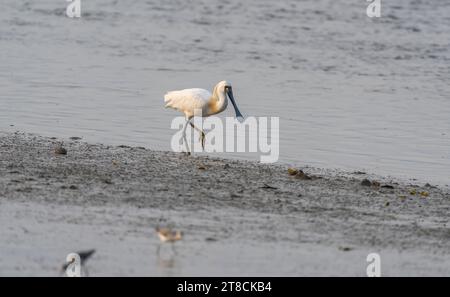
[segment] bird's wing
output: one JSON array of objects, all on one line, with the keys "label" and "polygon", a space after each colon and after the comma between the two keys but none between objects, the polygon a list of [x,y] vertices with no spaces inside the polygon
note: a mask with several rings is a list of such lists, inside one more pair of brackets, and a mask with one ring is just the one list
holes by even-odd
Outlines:
[{"label": "bird's wing", "polygon": [[94,254],[96,250],[95,249],[91,249],[91,250],[82,251],[78,252],[78,256],[79,255],[82,262],[83,262],[88,259]]},{"label": "bird's wing", "polygon": [[158,230],[157,228],[157,233],[158,233],[164,236],[168,236],[171,235],[172,231],[170,229],[166,228],[159,228]]},{"label": "bird's wing", "polygon": [[182,234],[181,232],[177,230],[177,231],[167,228],[157,228],[157,232],[160,237],[162,236],[170,240],[177,237],[181,238]]},{"label": "bird's wing", "polygon": [[164,97],[165,103],[166,103],[165,107],[173,108],[183,112],[188,111],[192,111],[196,109],[203,109],[208,102],[212,95],[210,92],[204,89],[195,88],[193,89],[187,89],[176,91],[172,91],[167,93]]}]

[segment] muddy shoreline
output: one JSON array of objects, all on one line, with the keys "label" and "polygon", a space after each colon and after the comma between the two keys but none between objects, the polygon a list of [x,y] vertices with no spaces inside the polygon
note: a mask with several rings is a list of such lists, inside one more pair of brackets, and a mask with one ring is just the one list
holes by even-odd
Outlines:
[{"label": "muddy shoreline", "polygon": [[[0,133],[0,218],[1,224],[0,275],[55,275],[68,252],[95,247],[98,253],[89,262],[91,275],[201,276],[206,275],[365,275],[365,257],[371,252],[381,253],[383,275],[450,275],[450,195],[448,190],[431,185],[414,185],[388,178],[370,176],[362,172],[350,173],[306,167],[302,169],[307,177],[289,174],[286,166],[270,165],[200,156],[189,157],[178,153],[154,151],[138,147],[95,145],[76,139],[64,141],[65,156],[54,152],[61,140],[20,133]],[[154,254],[158,240],[154,232],[156,225],[174,226],[187,234],[178,246],[179,253],[162,260]]]}]

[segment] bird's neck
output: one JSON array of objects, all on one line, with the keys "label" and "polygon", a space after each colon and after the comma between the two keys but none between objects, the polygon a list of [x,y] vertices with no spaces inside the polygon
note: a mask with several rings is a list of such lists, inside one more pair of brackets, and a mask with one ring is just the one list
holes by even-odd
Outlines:
[{"label": "bird's neck", "polygon": [[209,104],[210,114],[214,114],[219,113],[226,109],[228,102],[226,94],[222,92],[217,92],[215,89],[214,92],[210,100]]}]

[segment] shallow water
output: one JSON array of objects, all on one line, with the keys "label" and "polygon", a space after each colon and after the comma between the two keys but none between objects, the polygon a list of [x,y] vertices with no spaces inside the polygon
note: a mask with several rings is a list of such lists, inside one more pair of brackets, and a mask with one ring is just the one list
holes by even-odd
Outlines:
[{"label": "shallow water", "polygon": [[[2,203],[0,221],[4,229],[0,250],[9,257],[0,258],[0,276],[62,276],[61,267],[68,253],[95,247],[98,252],[85,264],[90,276],[244,276],[366,276],[367,263],[366,258],[369,253],[377,252],[382,255],[382,276],[444,276],[450,273],[449,258],[445,255],[424,252],[412,249],[399,251],[395,249],[359,247],[347,252],[339,251],[337,247],[286,240],[279,242],[246,239],[244,235],[210,241],[205,240],[205,234],[196,228],[201,223],[206,223],[213,229],[218,228],[210,219],[216,215],[226,219],[227,223],[235,225],[241,218],[254,219],[262,214],[223,209],[209,210],[205,212],[197,212],[193,217],[192,212],[183,213],[175,212],[171,214],[179,218],[187,233],[181,242],[177,242],[175,255],[169,246],[162,244],[159,257],[156,252],[158,239],[149,225],[164,214],[155,209],[139,209],[122,205],[120,208],[107,206],[97,207],[89,207],[54,205],[44,205],[31,202],[23,203]],[[302,237],[291,230],[284,237]],[[282,223],[283,219],[277,218],[277,223]]]},{"label": "shallow water", "polygon": [[[174,132],[169,125],[177,112],[163,109],[163,95],[167,90],[195,87],[211,88],[218,80],[227,79],[233,83],[235,95],[241,110],[247,115],[280,117],[280,162],[302,165],[361,170],[447,185],[450,174],[450,87],[448,83],[450,75],[450,3],[445,0],[383,2],[381,19],[369,19],[365,13],[367,3],[363,0],[334,1],[330,0],[290,1],[251,0],[247,1],[82,1],[82,19],[69,19],[64,14],[67,3],[63,0],[29,1],[5,0],[0,16],[0,130],[24,131],[59,137],[78,136],[89,142],[138,145],[164,150],[170,149],[170,140]],[[233,157],[252,158],[256,156],[232,154]]]}]

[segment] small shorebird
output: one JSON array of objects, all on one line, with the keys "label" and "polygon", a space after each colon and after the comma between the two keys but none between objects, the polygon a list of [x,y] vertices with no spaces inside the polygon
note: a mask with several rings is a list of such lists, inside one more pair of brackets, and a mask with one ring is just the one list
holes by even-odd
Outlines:
[{"label": "small shorebird", "polygon": [[80,261],[80,265],[82,270],[84,270],[86,276],[90,275],[89,274],[87,269],[85,266],[86,261],[94,254],[96,250],[94,249],[90,249],[92,250],[81,251],[74,254],[69,254],[68,258],[66,263],[62,265],[61,273],[64,274],[69,266],[77,261]]},{"label": "small shorebird", "polygon": [[186,134],[186,129],[189,124],[200,133],[200,140],[204,150],[205,136],[204,131],[194,125],[190,120],[195,116],[206,117],[217,114],[223,111],[227,108],[229,98],[234,108],[236,116],[240,122],[244,119],[237,106],[234,98],[231,84],[226,81],[220,81],[214,88],[213,93],[211,93],[207,90],[198,88],[187,89],[169,92],[164,96],[165,106],[166,108],[170,108],[183,112],[186,118],[186,122],[183,128],[183,140],[185,144],[187,154],[190,155],[191,152],[187,143]]},{"label": "small shorebird", "polygon": [[159,256],[161,243],[165,243],[167,242],[171,243],[173,252],[176,253],[174,246],[174,243],[182,239],[182,233],[181,231],[177,231],[167,228],[160,228],[158,227],[155,229],[160,240],[160,244],[159,244],[157,249],[157,253]]}]

